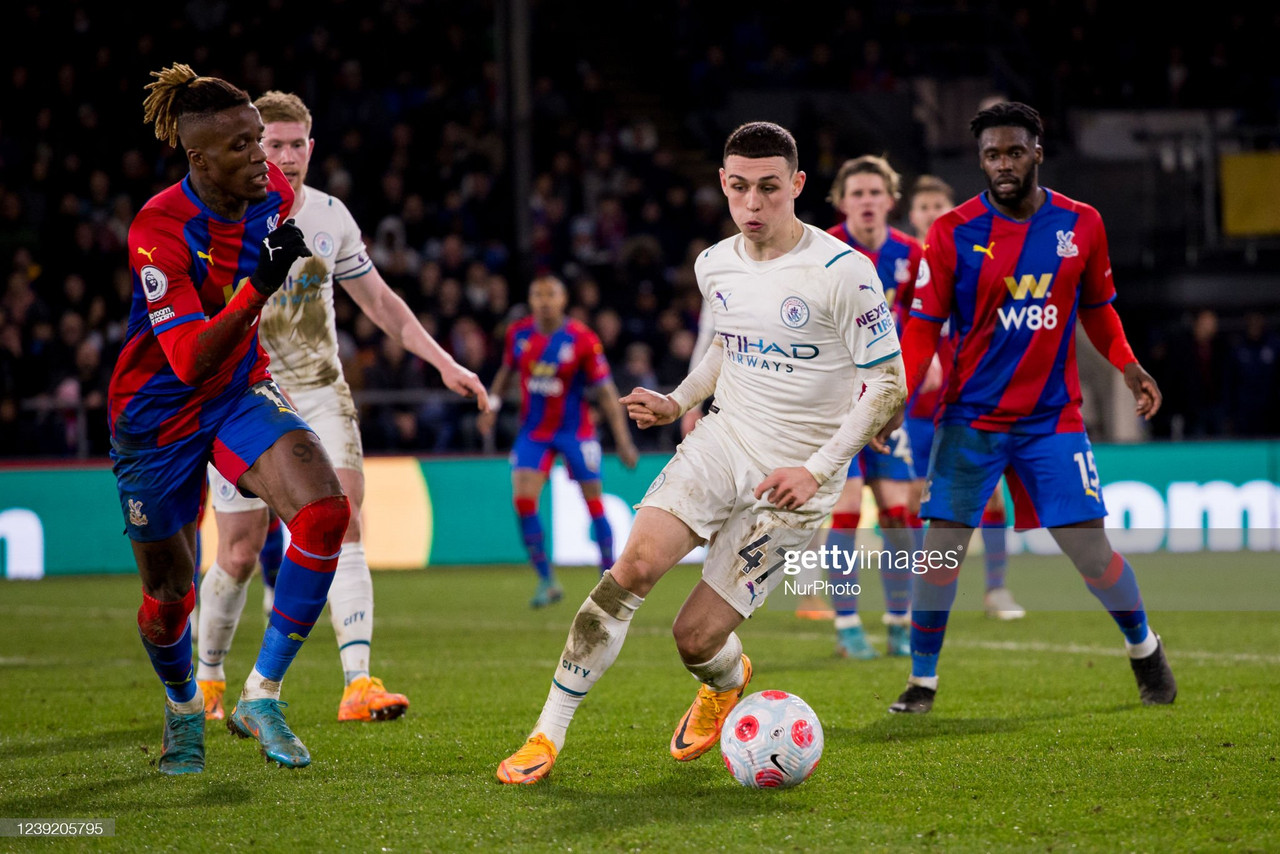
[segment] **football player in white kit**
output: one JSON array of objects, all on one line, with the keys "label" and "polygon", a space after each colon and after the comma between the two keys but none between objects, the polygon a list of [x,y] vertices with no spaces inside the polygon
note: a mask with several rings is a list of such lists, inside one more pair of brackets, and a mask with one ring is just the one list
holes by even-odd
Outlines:
[{"label": "football player in white kit", "polygon": [[573,622],[542,713],[524,745],[499,765],[496,776],[504,783],[533,783],[545,777],[558,756],[577,705],[617,656],[633,614],[656,582],[694,547],[708,543],[703,573],[675,620],[673,632],[681,659],[702,685],[671,739],[671,754],[681,762],[697,758],[717,743],[724,720],[751,681],[751,664],[735,631],[783,578],[787,553],[803,550],[838,498],[852,456],[869,442],[884,450],[881,432],[906,400],[902,361],[893,319],[871,261],[835,238],[795,218],[794,204],[805,183],[792,134],[774,123],[753,121],[734,130],[726,142],[720,181],[739,234],[718,243],[700,255],[695,270],[700,291],[715,313],[715,340],[701,362],[670,396],[639,387],[620,400],[641,428],[672,423],[714,392],[715,406],[684,439],[642,499],[623,553],[585,600]]},{"label": "football player in white kit", "polygon": [[[373,617],[373,585],[362,542],[360,509],[364,495],[363,458],[357,411],[339,361],[333,302],[334,282],[339,282],[377,327],[438,370],[448,389],[476,401],[481,412],[488,409],[487,393],[477,375],[458,364],[426,331],[400,297],[390,290],[370,259],[357,224],[342,201],[304,184],[313,147],[310,111],[296,95],[271,90],[256,100],[265,128],[263,143],[269,160],[282,168],[297,197],[290,215],[303,231],[313,256],[295,263],[285,284],[262,311],[258,334],[270,358],[270,373],[318,436],[332,461],[353,509],[327,600],[346,684],[338,712],[339,721],[391,720],[403,714],[410,703],[404,695],[390,692],[369,670]],[[219,532],[216,561],[202,579],[197,680],[204,695],[207,719],[223,718],[224,663],[244,603],[247,585],[268,531],[268,510],[260,499],[245,496],[209,466],[210,492]]]}]

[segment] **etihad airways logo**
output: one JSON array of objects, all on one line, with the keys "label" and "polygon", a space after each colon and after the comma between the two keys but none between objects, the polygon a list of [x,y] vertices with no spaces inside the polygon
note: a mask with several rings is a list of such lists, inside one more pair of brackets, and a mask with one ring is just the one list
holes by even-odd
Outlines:
[{"label": "etihad airways logo", "polygon": [[807,361],[817,358],[820,352],[817,346],[804,343],[774,342],[762,338],[737,334],[729,332],[716,332],[723,341],[726,351],[725,359],[748,368],[756,368],[777,373],[793,373],[796,367],[791,361]]},{"label": "etihad airways logo", "polygon": [[718,336],[724,340],[725,346],[729,353],[753,354],[800,360],[808,360],[816,358],[819,354],[819,348],[813,344],[771,342],[759,337],[752,337],[726,332],[717,332]]}]

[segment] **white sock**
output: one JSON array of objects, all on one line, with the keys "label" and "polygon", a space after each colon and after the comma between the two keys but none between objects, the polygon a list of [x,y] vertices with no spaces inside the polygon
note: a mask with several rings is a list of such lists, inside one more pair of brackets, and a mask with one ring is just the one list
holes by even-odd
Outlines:
[{"label": "white sock", "polygon": [[613,578],[611,572],[605,572],[576,615],[546,702],[533,731],[544,735],[552,741],[558,751],[562,749],[568,727],[581,700],[609,666],[615,661],[624,641],[632,616],[644,600],[621,587]]},{"label": "white sock", "polygon": [[1158,640],[1156,635],[1148,626],[1146,638],[1138,644],[1131,644],[1126,639],[1125,643],[1128,656],[1132,659],[1139,659],[1148,657],[1155,652],[1158,646]]},{"label": "white sock", "polygon": [[246,600],[248,583],[238,581],[224,570],[215,562],[205,574],[200,587],[200,596],[202,604],[199,615],[199,636],[201,640],[197,647],[198,661],[197,679],[201,681],[226,681],[223,663],[230,649],[237,625]]},{"label": "white sock", "polygon": [[699,680],[718,693],[742,687],[745,676],[742,658],[742,644],[736,633],[732,632],[719,652],[708,661],[702,664],[686,665],[687,669]]},{"label": "white sock", "polygon": [[936,691],[938,687],[938,676],[936,675],[930,677],[916,676],[909,676],[908,683]]},{"label": "white sock", "polygon": [[834,619],[834,626],[837,631],[842,629],[859,627],[863,624],[858,613],[846,615],[837,615]]},{"label": "white sock", "polygon": [[373,587],[371,573],[367,563],[363,543],[349,542],[342,545],[328,597],[329,611],[337,642],[345,680],[348,684],[356,678],[369,675],[370,647],[373,628]]},{"label": "white sock", "polygon": [[166,703],[171,712],[178,714],[194,714],[198,712],[203,713],[204,709],[203,693],[197,688],[196,692],[190,700],[183,702],[177,702],[171,699],[166,696]]},{"label": "white sock", "polygon": [[910,626],[910,613],[902,614],[893,614],[885,612],[881,618],[882,624],[886,626]]},{"label": "white sock", "polygon": [[270,681],[258,671],[255,667],[245,682],[240,696],[240,700],[250,700],[267,698],[279,700],[281,692],[281,681]]}]

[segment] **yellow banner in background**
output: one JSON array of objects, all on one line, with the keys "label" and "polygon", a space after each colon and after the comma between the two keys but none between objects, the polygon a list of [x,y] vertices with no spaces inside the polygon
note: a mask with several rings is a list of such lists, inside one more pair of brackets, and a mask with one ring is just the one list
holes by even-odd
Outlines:
[{"label": "yellow banner in background", "polygon": [[[363,542],[369,567],[379,569],[420,569],[427,565],[433,538],[433,510],[429,492],[420,463],[413,457],[367,458],[364,463],[365,495],[361,517]],[[207,507],[201,526],[201,571],[211,566],[217,554],[218,536],[214,511]]]},{"label": "yellow banner in background", "polygon": [[1250,152],[1222,155],[1220,163],[1221,179],[1223,233],[1229,237],[1244,237],[1280,234],[1280,206],[1276,203],[1280,195],[1280,152]]}]

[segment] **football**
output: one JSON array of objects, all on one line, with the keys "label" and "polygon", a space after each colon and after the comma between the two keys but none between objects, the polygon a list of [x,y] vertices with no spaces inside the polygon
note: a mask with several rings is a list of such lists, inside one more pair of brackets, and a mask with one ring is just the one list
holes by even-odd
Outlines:
[{"label": "football", "polygon": [[798,696],[779,690],[767,690],[752,694],[739,702],[726,719],[721,735],[721,749],[726,767],[740,784],[753,788],[788,788],[807,780],[818,764],[823,751],[824,739],[821,723],[812,708]]}]

